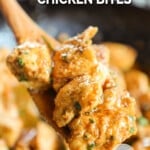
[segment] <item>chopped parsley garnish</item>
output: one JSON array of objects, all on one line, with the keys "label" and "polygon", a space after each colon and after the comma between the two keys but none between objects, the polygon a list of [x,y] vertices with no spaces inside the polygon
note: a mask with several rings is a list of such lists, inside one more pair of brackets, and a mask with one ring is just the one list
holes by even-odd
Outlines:
[{"label": "chopped parsley garnish", "polygon": [[80,111],[81,110],[81,106],[79,102],[76,101],[74,104],[75,109],[78,111]]},{"label": "chopped parsley garnish", "polygon": [[20,76],[19,81],[27,81],[28,80],[27,77],[26,78],[24,74],[23,74],[21,75]]},{"label": "chopped parsley garnish", "polygon": [[144,126],[148,125],[149,124],[149,120],[146,118],[142,116],[138,118],[137,121],[139,125]]},{"label": "chopped parsley garnish", "polygon": [[67,54],[62,54],[61,57],[64,62],[68,63],[69,62]]},{"label": "chopped parsley garnish", "polygon": [[64,61],[67,61],[67,55],[62,55],[64,56],[61,56]]},{"label": "chopped parsley garnish", "polygon": [[135,128],[133,127],[131,127],[129,131],[132,135],[135,131]]},{"label": "chopped parsley garnish", "polygon": [[85,133],[83,136],[83,137],[85,140],[88,139],[88,135]]},{"label": "chopped parsley garnish", "polygon": [[26,51],[22,54],[28,55],[30,53]]},{"label": "chopped parsley garnish", "polygon": [[92,143],[87,145],[87,150],[93,150],[95,146],[95,143]]},{"label": "chopped parsley garnish", "polygon": [[21,67],[25,66],[24,65],[23,59],[22,58],[18,58],[18,65]]},{"label": "chopped parsley garnish", "polygon": [[91,118],[89,118],[90,123],[94,123],[94,120]]}]

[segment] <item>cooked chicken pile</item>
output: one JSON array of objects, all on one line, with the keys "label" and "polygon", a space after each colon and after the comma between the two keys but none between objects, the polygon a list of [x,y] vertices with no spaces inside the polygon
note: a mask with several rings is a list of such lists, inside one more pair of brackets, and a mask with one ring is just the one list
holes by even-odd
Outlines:
[{"label": "cooked chicken pile", "polygon": [[[128,70],[133,66],[136,56],[135,51],[130,47],[124,46],[120,44],[116,45],[112,43],[106,43],[99,45],[93,45],[91,40],[97,32],[97,28],[93,27],[90,27],[81,34],[69,39],[62,43],[61,47],[55,50],[52,57],[53,62],[48,58],[51,58],[51,54],[46,50],[41,50],[35,43],[34,48],[29,47],[28,43],[20,49],[20,46],[16,48],[14,52],[8,57],[7,62],[11,70],[19,79],[23,74],[27,79],[25,82],[28,88],[35,90],[39,90],[48,88],[51,86],[56,91],[55,104],[55,109],[53,113],[53,117],[58,127],[66,127],[69,131],[68,139],[67,141],[71,150],[114,150],[118,144],[120,144],[133,135],[135,135],[137,131],[136,124],[136,117],[143,117],[138,106],[136,106],[135,100],[126,89],[129,89],[132,95],[137,97],[138,90],[141,91],[140,86],[144,93],[138,95],[139,100],[141,96],[148,98],[148,89],[144,89],[148,81],[144,84],[143,89],[140,82],[135,80],[135,84],[130,86],[131,78],[128,77],[130,73]],[[148,116],[149,114],[145,106],[141,105],[144,113]],[[20,68],[19,57],[23,63]],[[125,57],[126,54],[128,59],[120,59],[120,57]],[[25,55],[26,50],[29,51],[28,55]],[[123,71],[127,71],[124,78]],[[139,84],[139,88],[133,86]],[[122,49],[123,53],[119,50]],[[146,79],[145,78],[141,82]]]},{"label": "cooked chicken pile", "polygon": [[9,51],[0,49],[0,75],[1,73],[0,82],[0,150],[10,150],[8,149],[17,150],[57,150],[57,144],[58,146],[57,137],[55,132],[51,127],[41,120],[38,112],[34,104],[25,87],[16,80],[16,79],[11,73],[5,63],[7,57],[9,53]]},{"label": "cooked chicken pile", "polygon": [[[69,126],[68,127],[70,131],[71,135],[68,140],[71,150],[89,150],[87,149],[98,150],[102,149],[106,150],[115,148],[117,144],[121,143],[132,135],[136,133],[135,112],[135,101],[129,94],[124,87],[114,79],[118,77],[114,70],[109,68],[108,57],[109,54],[105,48],[99,50],[99,56],[96,55],[96,48],[91,44],[91,39],[95,34],[97,29],[91,27],[81,34],[77,36],[70,39],[63,43],[61,50],[57,51],[54,55],[53,82],[53,86],[58,92],[55,100],[55,104],[54,119],[59,127]],[[98,60],[97,57],[101,57]]]}]

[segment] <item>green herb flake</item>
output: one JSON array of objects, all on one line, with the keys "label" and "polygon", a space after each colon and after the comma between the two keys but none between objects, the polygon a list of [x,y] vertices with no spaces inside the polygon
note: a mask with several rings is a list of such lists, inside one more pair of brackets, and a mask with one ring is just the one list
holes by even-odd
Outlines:
[{"label": "green herb flake", "polygon": [[92,125],[94,122],[95,121],[91,118],[89,118],[89,121]]},{"label": "green herb flake", "polygon": [[22,54],[27,55],[30,53],[26,51]]},{"label": "green herb flake", "polygon": [[19,112],[21,116],[24,116],[25,114],[25,110],[20,110]]},{"label": "green herb flake", "polygon": [[76,101],[74,104],[75,109],[79,111],[81,111],[81,107],[80,103]]},{"label": "green herb flake", "polygon": [[26,78],[24,74],[21,74],[19,78],[19,81],[28,81],[27,76]]},{"label": "green herb flake", "polygon": [[135,131],[135,128],[133,127],[131,127],[129,131],[132,135]]},{"label": "green herb flake", "polygon": [[86,134],[84,134],[83,137],[86,141],[88,139],[88,135]]},{"label": "green herb flake", "polygon": [[146,118],[142,116],[138,118],[137,121],[139,125],[143,126],[147,126],[149,124],[149,120]]},{"label": "green herb flake", "polygon": [[95,143],[92,143],[87,145],[87,150],[93,150],[95,146]]},{"label": "green herb flake", "polygon": [[22,58],[18,58],[18,65],[21,67],[25,66],[24,65],[23,59]]},{"label": "green herb flake", "polygon": [[61,57],[64,62],[68,63],[69,62],[67,54],[62,54]]}]

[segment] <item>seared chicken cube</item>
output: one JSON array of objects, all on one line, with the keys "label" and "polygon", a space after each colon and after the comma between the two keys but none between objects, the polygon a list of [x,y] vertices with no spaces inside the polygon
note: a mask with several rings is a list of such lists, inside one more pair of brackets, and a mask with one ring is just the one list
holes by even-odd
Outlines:
[{"label": "seared chicken cube", "polygon": [[119,68],[120,70],[125,71],[129,70],[134,65],[137,55],[136,51],[133,47],[123,44],[112,42],[106,42],[102,44],[107,47],[110,51],[110,63],[111,65]]},{"label": "seared chicken cube", "polygon": [[21,45],[17,46],[13,52],[8,56],[7,61],[9,67],[13,73],[18,79],[20,81],[24,82],[26,86],[30,89],[36,90],[39,89],[43,88],[43,89],[47,88],[50,84],[51,65],[51,56],[49,51],[47,47],[44,45],[37,43],[30,42],[26,42]]},{"label": "seared chicken cube", "polygon": [[75,116],[79,115],[81,111],[84,112],[88,111],[90,109],[94,109],[97,105],[102,103],[102,90],[103,78],[101,74],[99,74],[94,76],[86,75],[78,77],[77,77],[71,81],[62,88],[61,88],[56,97],[55,102],[54,119],[59,127],[62,127],[68,124]]},{"label": "seared chicken cube", "polygon": [[63,86],[61,83],[59,87],[57,81],[65,79],[72,79],[80,75],[90,74],[92,72],[92,68],[97,64],[96,52],[93,49],[91,45],[91,39],[95,34],[97,32],[97,28],[91,27],[90,27],[81,34],[72,38],[71,38],[64,43],[63,42],[62,48],[55,52],[53,59],[54,60],[53,79],[53,86],[57,92],[59,89],[59,88]]},{"label": "seared chicken cube", "polygon": [[33,149],[38,150],[56,150],[59,148],[57,148],[58,146],[57,135],[55,131],[54,131],[52,127],[51,127],[47,124],[41,121],[39,121],[37,125],[37,133],[34,139],[33,140],[32,145]]},{"label": "seared chicken cube", "polygon": [[78,117],[72,121],[69,125],[69,127],[71,131],[71,136],[68,140],[70,145],[71,150],[114,150],[115,147],[119,144],[120,144],[132,135],[136,133],[137,128],[136,130],[135,106],[135,100],[126,94],[119,97],[120,96],[116,93],[118,92],[113,89],[108,89],[104,94],[104,103],[99,105],[94,109],[88,112],[84,112]]},{"label": "seared chicken cube", "polygon": [[133,96],[137,98],[138,98],[145,93],[147,93],[149,89],[149,79],[147,75],[143,72],[138,70],[132,70],[128,72],[127,72],[125,76],[126,81],[127,85],[127,88],[132,95]]},{"label": "seared chicken cube", "polygon": [[[59,48],[55,50],[51,60],[51,55],[46,46],[35,43],[25,43],[22,45],[17,47],[13,53],[8,58],[8,64],[13,72],[19,80],[24,80],[29,89],[38,90],[45,89],[52,85],[56,92],[55,103],[55,107],[53,113],[53,119],[59,128],[63,127],[64,131],[68,130],[66,138],[67,144],[71,150],[114,150],[118,144],[120,144],[131,136],[136,134],[136,104],[134,98],[132,98],[126,90],[126,84],[123,75],[118,71],[109,67],[109,49],[114,52],[110,52],[111,64],[124,71],[128,70],[133,65],[136,55],[135,51],[130,47],[118,44],[109,43],[105,43],[106,47],[103,45],[93,45],[91,40],[97,32],[97,28],[93,27],[90,27],[82,33],[72,38],[67,39]],[[40,133],[34,140],[36,146],[32,148],[38,149],[49,148],[50,145],[45,143],[41,138],[41,136],[49,138],[49,133],[48,129],[44,130],[43,127],[45,126],[43,123],[38,125],[38,132]],[[123,57],[129,50],[129,58],[132,59],[128,62],[124,58],[122,65],[116,65],[122,58],[118,57],[118,51]],[[51,69],[52,71],[52,81],[50,77]]]},{"label": "seared chicken cube", "polygon": [[138,103],[140,106],[140,108],[144,116],[146,116],[146,118],[150,120],[150,89],[149,91],[141,95],[138,99]]},{"label": "seared chicken cube", "polygon": [[68,143],[71,150],[112,150],[119,144],[120,144],[132,135],[136,134],[136,121],[135,117],[136,107],[135,100],[130,96],[128,92],[125,92],[126,88],[125,81],[121,73],[109,68],[109,50],[103,46],[91,45],[90,38],[93,32],[93,28],[89,28],[84,32],[76,37],[70,39],[66,41],[61,49],[55,53],[54,57],[53,82],[53,86],[58,93],[55,100],[55,108],[53,116],[55,121],[59,127],[68,127],[70,132],[70,136],[68,138]]}]

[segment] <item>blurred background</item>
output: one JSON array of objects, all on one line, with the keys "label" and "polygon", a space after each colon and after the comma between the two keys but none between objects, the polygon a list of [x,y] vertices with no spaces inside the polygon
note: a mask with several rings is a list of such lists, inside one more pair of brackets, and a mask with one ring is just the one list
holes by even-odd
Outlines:
[{"label": "blurred background", "polygon": [[[136,48],[138,52],[138,61],[139,63],[145,71],[149,71],[150,61],[149,57],[150,55],[150,0],[133,0],[132,5],[127,6],[123,5],[123,6],[115,5],[111,6],[107,5],[91,6],[64,6],[40,5],[34,0],[19,0],[22,6],[35,21],[50,34],[55,37],[58,37],[59,34],[64,32],[72,36],[84,30],[87,26],[91,25],[95,25],[99,27],[99,32],[96,37],[95,40],[96,43],[100,43],[102,41],[109,41],[122,42],[130,45]],[[11,49],[15,46],[15,41],[12,33],[1,15],[0,17],[0,47],[5,47]]]}]

